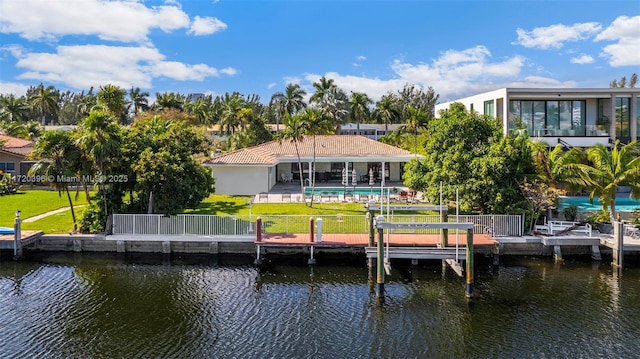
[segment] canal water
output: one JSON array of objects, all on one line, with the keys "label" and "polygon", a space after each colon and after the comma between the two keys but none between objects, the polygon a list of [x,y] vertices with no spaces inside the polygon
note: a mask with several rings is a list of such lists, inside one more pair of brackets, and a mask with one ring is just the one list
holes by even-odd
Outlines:
[{"label": "canal water", "polygon": [[384,304],[376,300],[372,278],[363,258],[353,257],[331,261],[319,257],[320,266],[308,267],[303,259],[287,258],[271,261],[261,272],[251,265],[251,258],[236,257],[120,256],[113,254],[74,254],[46,253],[19,263],[4,257],[0,261],[0,356],[6,358],[440,358],[638,358],[640,354],[640,270],[636,264],[618,274],[608,262],[592,262],[587,259],[569,259],[561,264],[538,258],[506,259],[498,270],[477,259],[475,299],[470,303],[465,300],[463,280],[437,262],[428,262],[415,267],[407,263],[395,263],[387,285]]}]

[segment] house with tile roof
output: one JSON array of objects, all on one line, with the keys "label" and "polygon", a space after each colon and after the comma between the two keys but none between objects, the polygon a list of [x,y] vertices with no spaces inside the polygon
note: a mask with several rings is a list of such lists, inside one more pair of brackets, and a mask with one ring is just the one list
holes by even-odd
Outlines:
[{"label": "house with tile roof", "polygon": [[[262,192],[269,192],[277,182],[299,181],[301,175],[306,187],[314,180],[317,185],[330,186],[340,186],[343,180],[343,172],[349,173],[348,180],[352,184],[354,172],[357,183],[363,184],[373,180],[378,186],[387,182],[401,182],[405,163],[415,158],[423,157],[404,150],[363,136],[353,135],[319,135],[314,138],[309,135],[296,145],[288,140],[280,142],[274,141],[212,157],[203,164],[211,168],[215,180],[216,194],[251,195]],[[298,153],[302,164],[302,174],[298,168]],[[315,153],[315,171],[309,169],[313,167]]]},{"label": "house with tile roof", "polygon": [[31,152],[33,148],[34,143],[35,142],[1,134],[0,135],[0,168],[3,172],[12,174],[13,175],[26,175],[33,162],[27,160],[28,156]]}]

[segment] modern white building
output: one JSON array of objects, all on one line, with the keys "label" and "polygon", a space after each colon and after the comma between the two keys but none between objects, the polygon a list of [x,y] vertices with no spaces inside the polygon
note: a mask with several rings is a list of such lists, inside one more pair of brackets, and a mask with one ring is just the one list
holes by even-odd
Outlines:
[{"label": "modern white building", "polygon": [[640,88],[504,88],[435,105],[436,118],[441,110],[447,109],[455,102],[461,103],[469,110],[475,111],[480,114],[494,117],[502,121],[504,133],[525,128],[531,137],[553,146],[559,143],[568,147],[587,147],[597,144],[611,145],[618,138],[623,144],[633,140],[640,140]]}]

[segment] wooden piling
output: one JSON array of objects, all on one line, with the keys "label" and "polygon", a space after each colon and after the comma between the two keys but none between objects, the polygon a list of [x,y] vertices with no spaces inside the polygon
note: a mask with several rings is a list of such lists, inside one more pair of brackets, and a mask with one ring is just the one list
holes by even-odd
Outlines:
[{"label": "wooden piling", "polygon": [[467,229],[467,237],[466,260],[466,282],[465,287],[466,297],[470,299],[473,298],[474,282],[474,264],[473,233],[473,229]]},{"label": "wooden piling", "polygon": [[[378,228],[377,254],[377,278],[376,293],[378,300],[384,300],[384,284],[385,278],[384,257],[383,244],[384,236],[384,232],[382,228]],[[384,221],[384,216],[378,216],[377,219],[378,223]]]},{"label": "wooden piling", "polygon": [[614,221],[614,234],[613,243],[614,241],[613,250],[613,260],[612,265],[616,267],[623,268],[624,246],[624,222]]},{"label": "wooden piling", "polygon": [[374,220],[374,216],[373,211],[368,211],[367,214],[367,218],[369,226],[369,241],[368,245],[369,247],[373,247],[375,239]]},{"label": "wooden piling", "polygon": [[311,217],[309,219],[309,242],[314,242],[314,219],[315,218]]},{"label": "wooden piling", "polygon": [[[448,230],[447,228],[443,228],[442,230],[441,228],[441,243],[440,243],[443,248],[448,246]],[[448,215],[446,210],[441,210],[441,222],[445,223],[448,222]]]},{"label": "wooden piling", "polygon": [[257,217],[256,220],[256,240],[257,242],[261,242],[262,240],[262,221],[261,217]]}]

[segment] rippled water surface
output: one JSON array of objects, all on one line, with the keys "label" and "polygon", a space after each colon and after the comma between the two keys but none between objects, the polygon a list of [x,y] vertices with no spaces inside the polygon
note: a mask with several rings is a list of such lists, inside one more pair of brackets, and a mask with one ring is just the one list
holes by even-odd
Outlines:
[{"label": "rippled water surface", "polygon": [[361,258],[311,267],[286,259],[274,261],[261,271],[249,265],[251,259],[206,257],[174,258],[76,254],[47,254],[22,262],[0,261],[0,355],[4,358],[44,357],[49,358],[459,358],[565,358],[589,357],[631,358],[640,356],[640,272],[637,265],[626,269],[619,276],[609,264],[575,260],[554,264],[545,259],[517,259],[506,263],[496,271],[480,262],[476,271],[476,298],[469,304],[464,297],[463,280],[449,270],[443,272],[439,262],[414,267],[396,264],[386,286],[387,293],[383,304],[377,303],[370,272]]}]

